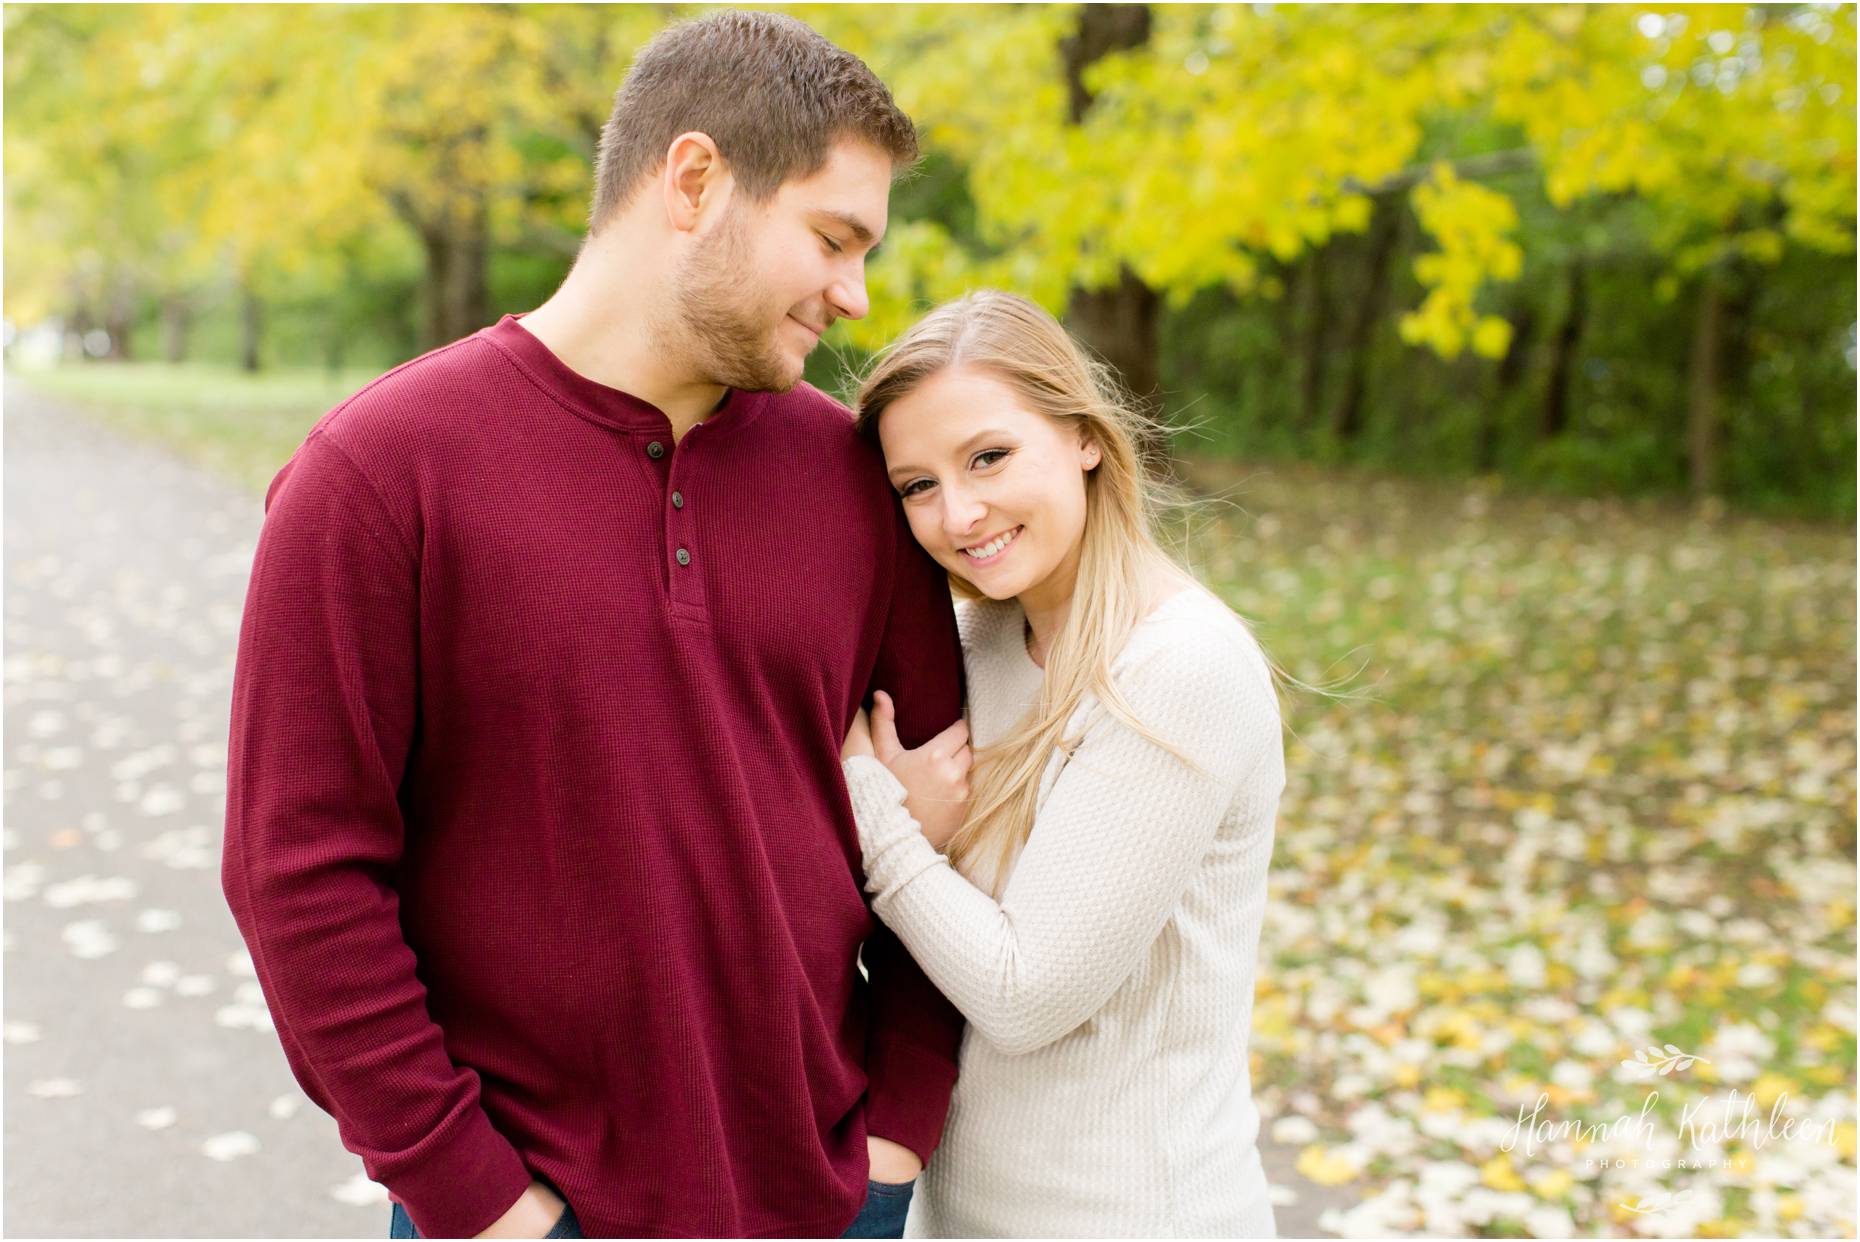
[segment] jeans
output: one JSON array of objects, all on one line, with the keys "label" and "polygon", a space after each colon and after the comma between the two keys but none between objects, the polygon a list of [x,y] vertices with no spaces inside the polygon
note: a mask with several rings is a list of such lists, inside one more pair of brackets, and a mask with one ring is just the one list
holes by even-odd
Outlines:
[{"label": "jeans", "polygon": [[[566,1200],[563,1213],[549,1232],[543,1237],[551,1239],[580,1239],[584,1237],[571,1206],[566,1206]],[[411,1239],[421,1237],[402,1205],[396,1202],[392,1206],[389,1239]]]},{"label": "jeans", "polygon": [[[902,1239],[905,1220],[914,1190],[914,1183],[893,1184],[869,1181],[867,1198],[861,1212],[843,1236],[850,1239]],[[389,1239],[410,1239],[420,1237],[405,1210],[399,1203],[393,1203]],[[584,1237],[571,1207],[565,1207],[562,1216],[546,1238],[579,1239]]]},{"label": "jeans", "polygon": [[852,1239],[902,1238],[908,1209],[913,1197],[915,1182],[896,1184],[869,1181],[867,1198],[861,1212],[842,1237]]}]

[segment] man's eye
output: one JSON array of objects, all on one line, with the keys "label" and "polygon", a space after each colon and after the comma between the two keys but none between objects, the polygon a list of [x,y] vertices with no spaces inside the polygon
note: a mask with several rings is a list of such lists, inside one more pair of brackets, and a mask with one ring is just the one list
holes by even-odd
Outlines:
[{"label": "man's eye", "polygon": [[835,254],[843,253],[843,247],[829,236],[823,234],[819,234],[821,239],[831,251]]}]

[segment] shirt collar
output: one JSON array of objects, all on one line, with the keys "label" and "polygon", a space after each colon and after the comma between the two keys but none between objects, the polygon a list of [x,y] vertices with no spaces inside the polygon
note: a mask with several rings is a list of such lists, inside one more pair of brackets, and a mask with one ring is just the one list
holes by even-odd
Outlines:
[{"label": "shirt collar", "polygon": [[[591,379],[570,368],[529,331],[519,325],[520,314],[505,314],[498,322],[480,330],[480,334],[499,347],[542,388],[575,413],[598,423],[628,431],[670,432],[670,419],[661,409],[643,399]],[[708,439],[751,423],[766,402],[767,393],[728,389],[721,405],[702,420]]]}]

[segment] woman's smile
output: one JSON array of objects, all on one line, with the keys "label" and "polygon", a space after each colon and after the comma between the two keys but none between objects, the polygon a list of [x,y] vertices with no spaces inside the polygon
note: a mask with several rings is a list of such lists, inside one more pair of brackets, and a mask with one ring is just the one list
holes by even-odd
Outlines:
[{"label": "woman's smile", "polygon": [[1001,560],[1014,543],[1024,526],[1016,526],[988,541],[961,549],[964,556],[970,564],[979,567],[994,564]]}]

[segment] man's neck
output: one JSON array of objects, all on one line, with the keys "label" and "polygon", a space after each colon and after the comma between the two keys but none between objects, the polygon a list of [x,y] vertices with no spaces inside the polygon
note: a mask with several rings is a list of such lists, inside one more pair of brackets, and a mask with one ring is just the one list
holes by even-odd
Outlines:
[{"label": "man's neck", "polygon": [[674,441],[717,409],[729,392],[722,386],[693,379],[666,361],[650,339],[646,315],[637,308],[621,308],[602,295],[606,289],[637,287],[650,281],[632,282],[606,265],[600,276],[578,264],[554,295],[518,322],[568,367],[586,378],[644,400],[664,412],[672,424]]}]

